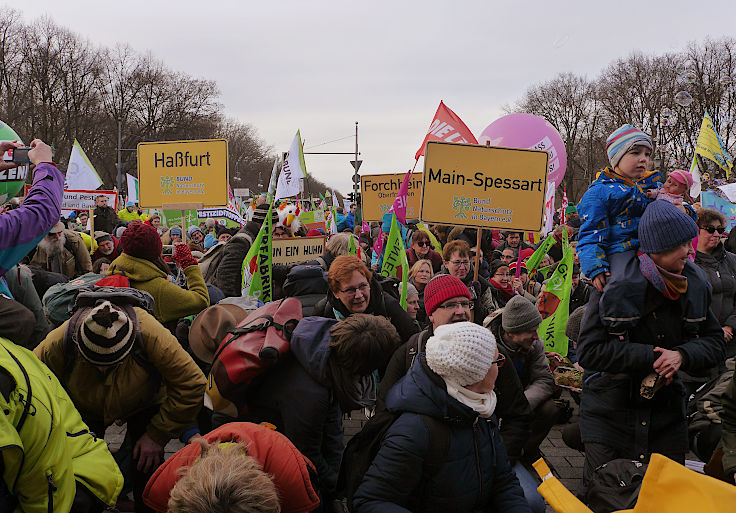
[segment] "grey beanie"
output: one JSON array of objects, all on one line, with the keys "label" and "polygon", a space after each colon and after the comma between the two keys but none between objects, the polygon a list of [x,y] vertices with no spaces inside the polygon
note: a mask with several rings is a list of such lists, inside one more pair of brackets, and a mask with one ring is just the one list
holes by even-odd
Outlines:
[{"label": "grey beanie", "polygon": [[652,201],[647,207],[641,218],[638,229],[640,245],[640,252],[657,254],[670,250],[690,241],[698,235],[698,228],[695,221],[673,204],[667,201]]},{"label": "grey beanie", "polygon": [[501,320],[503,330],[511,333],[534,330],[541,324],[542,318],[535,305],[522,296],[517,295],[510,299],[502,311]]},{"label": "grey beanie", "polygon": [[419,294],[418,291],[415,286],[411,283],[407,283],[407,298],[410,296]]},{"label": "grey beanie", "polygon": [[578,342],[581,328],[581,324],[586,311],[586,305],[583,306],[576,308],[569,316],[567,325],[565,331],[566,337],[574,342]]}]

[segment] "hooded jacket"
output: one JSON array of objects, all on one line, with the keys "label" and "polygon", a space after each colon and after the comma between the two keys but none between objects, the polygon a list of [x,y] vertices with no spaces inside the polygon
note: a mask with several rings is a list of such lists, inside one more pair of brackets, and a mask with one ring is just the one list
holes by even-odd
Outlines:
[{"label": "hooded jacket", "polygon": [[167,274],[150,261],[123,253],[113,261],[108,270],[108,275],[123,275],[129,279],[131,287],[148,292],[155,300],[153,315],[162,323],[197,314],[209,306],[209,294],[201,272],[197,265],[190,265],[183,270],[189,289],[182,288],[168,280]]},{"label": "hooded jacket", "polygon": [[[201,407],[205,391],[206,381],[205,376],[174,336],[153,317],[144,310],[135,308],[139,323],[143,342],[145,357],[161,376],[161,384],[157,390],[152,389],[149,372],[130,354],[122,362],[102,373],[76,350],[71,373],[65,367],[65,351],[64,336],[69,320],[53,331],[33,352],[57,375],[66,380],[65,387],[82,415],[91,423],[103,423],[107,427],[117,419],[123,419],[153,404],[159,404],[159,410],[152,418],[146,430],[152,439],[161,445],[178,436],[187,425],[194,420]],[[68,379],[63,376],[69,374]]]},{"label": "hooded jacket", "polygon": [[53,226],[59,221],[63,191],[64,177],[53,164],[42,163],[36,166],[33,176],[33,184],[21,206],[9,212],[0,215],[0,277],[4,276],[9,268],[20,262],[22,258],[30,252]]},{"label": "hooded jacket", "polygon": [[[310,478],[310,473],[314,468],[310,461],[302,455],[284,435],[261,425],[243,422],[226,424],[204,435],[204,439],[211,444],[227,442],[244,443],[247,447],[247,454],[260,463],[266,473],[270,475],[274,482],[280,499],[282,513],[310,513],[320,504],[319,498]],[[196,463],[201,454],[201,445],[193,443],[181,449],[161,465],[150,478],[143,494],[144,502],[158,513],[166,513],[171,490],[182,476],[181,470]]]},{"label": "hooded jacket", "polygon": [[[364,313],[386,317],[396,329],[402,341],[406,341],[419,330],[417,325],[400,305],[399,301],[389,294],[385,292],[376,278],[372,276],[370,287],[370,302]],[[337,318],[336,310],[343,319],[351,314],[340,300],[329,290],[326,297],[315,305],[313,315],[333,319]]]},{"label": "hooded jacket", "polygon": [[243,262],[252,244],[255,240],[260,229],[260,225],[254,222],[250,222],[234,236],[229,239],[222,250],[223,254],[217,269],[215,279],[213,284],[223,291],[226,297],[231,297],[240,296],[242,291],[242,268]]},{"label": "hooded jacket", "polygon": [[332,384],[328,370],[330,330],[339,321],[315,317],[308,317],[300,321],[292,334],[290,352],[292,357],[285,360],[265,374],[261,383],[248,391],[248,413],[242,420],[256,423],[269,422],[277,426],[277,430],[287,436],[299,451],[313,463],[317,471],[321,491],[329,496],[333,496],[337,480],[337,474],[343,449],[342,411],[332,391]]},{"label": "hooded jacket", "polygon": [[[96,497],[110,507],[114,506],[123,485],[123,478],[103,439],[90,433],[68,395],[54,375],[29,351],[14,344],[6,339],[0,339],[0,408],[4,412],[0,417],[0,455],[4,469],[2,479],[10,492],[18,501],[16,513],[45,513],[49,511],[69,511],[75,496],[77,483],[84,486]],[[28,397],[30,401],[28,412],[21,427],[21,421]],[[5,506],[0,498],[0,511],[10,511]]]},{"label": "hooded jacket", "polygon": [[503,308],[487,318],[485,325],[494,334],[499,348],[510,361],[516,369],[519,378],[524,389],[524,393],[531,409],[533,411],[552,396],[555,389],[555,385],[541,340],[537,339],[528,351],[506,341],[502,335],[502,322]]},{"label": "hooded jacket", "polygon": [[[703,252],[697,251],[693,262],[700,267],[706,273],[708,281],[712,288],[712,299],[711,308],[721,326],[729,326],[736,331],[736,255],[726,250],[723,243],[719,243],[710,255]],[[736,351],[736,342],[732,340],[727,345],[727,357],[733,356]]]},{"label": "hooded jacket", "polygon": [[[532,413],[515,369],[513,365],[505,365],[500,368],[494,388],[497,397],[496,416],[502,421],[500,430],[506,451],[513,463],[521,457],[522,450],[529,436],[532,417]],[[408,371],[417,354],[424,352],[427,340],[433,335],[432,325],[427,329],[412,336],[407,343],[399,347],[394,353],[379,384],[377,408],[385,408],[385,402],[390,390]],[[503,347],[498,349],[503,353]]]},{"label": "hooded jacket", "polygon": [[[447,394],[444,381],[428,367],[422,353],[415,361],[408,373],[389,392],[386,403],[388,410],[401,414],[386,432],[380,448],[353,499],[354,508],[357,513],[418,511],[425,512],[471,512],[480,511],[518,513],[530,511],[522,490],[508,460],[495,418],[483,419],[476,412]],[[450,447],[446,463],[427,482],[422,482],[423,466],[429,447],[429,428],[421,415],[431,416],[446,424],[449,429]]]},{"label": "hooded jacket", "polygon": [[662,177],[659,171],[653,171],[645,174],[640,180],[635,182],[619,174],[607,167],[590,186],[583,196],[577,208],[582,222],[578,236],[577,250],[583,274],[591,280],[596,276],[610,270],[608,255],[638,249],[639,245],[638,232],[639,221],[646,207],[652,200],[646,197],[646,190],[655,188]]}]

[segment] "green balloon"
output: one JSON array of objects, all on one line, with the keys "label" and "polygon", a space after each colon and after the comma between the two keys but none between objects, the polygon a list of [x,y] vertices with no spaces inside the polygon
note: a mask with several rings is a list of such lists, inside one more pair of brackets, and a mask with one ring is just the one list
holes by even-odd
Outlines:
[{"label": "green balloon", "polygon": [[[28,171],[28,166],[22,166],[15,169],[4,171],[0,171],[0,204],[17,195],[23,188]],[[5,123],[0,120],[0,141],[17,141],[22,143],[21,139],[13,129]]]}]

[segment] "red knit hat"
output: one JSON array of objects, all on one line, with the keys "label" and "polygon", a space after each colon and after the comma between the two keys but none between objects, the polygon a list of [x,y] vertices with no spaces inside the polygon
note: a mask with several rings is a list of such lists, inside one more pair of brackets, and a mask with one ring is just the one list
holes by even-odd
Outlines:
[{"label": "red knit hat", "polygon": [[532,256],[535,251],[534,249],[530,248],[526,248],[521,251],[521,256],[522,260],[524,260]]},{"label": "red knit hat", "polygon": [[162,252],[162,242],[155,228],[152,226],[137,220],[131,222],[127,227],[120,239],[120,244],[125,254],[135,257],[153,261],[160,257]]},{"label": "red knit hat", "polygon": [[425,287],[424,296],[425,310],[428,315],[432,315],[439,305],[449,299],[457,297],[464,297],[470,300],[471,296],[468,287],[458,278],[454,276],[442,274],[434,277]]}]

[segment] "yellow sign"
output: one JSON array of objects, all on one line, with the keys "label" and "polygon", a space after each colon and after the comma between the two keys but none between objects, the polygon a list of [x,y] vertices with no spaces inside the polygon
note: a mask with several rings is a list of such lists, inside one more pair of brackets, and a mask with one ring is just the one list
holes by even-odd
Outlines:
[{"label": "yellow sign", "polygon": [[[399,174],[367,175],[361,175],[362,220],[368,222],[381,221],[383,215],[389,211],[407,173]],[[419,219],[420,201],[422,187],[422,173],[412,173],[408,187],[408,191],[406,219]]]},{"label": "yellow sign", "polygon": [[164,205],[200,203],[205,207],[219,207],[226,206],[228,202],[228,148],[227,141],[223,139],[205,140],[148,142],[138,143],[139,201],[142,208],[159,208]]},{"label": "yellow sign", "polygon": [[323,255],[325,250],[325,237],[297,237],[285,239],[273,239],[272,244],[273,264],[295,264],[307,262]]},{"label": "yellow sign", "polygon": [[544,151],[502,148],[440,142],[429,142],[426,151],[421,204],[421,218],[423,222],[486,228],[509,229],[524,231],[539,231],[542,227],[546,184],[548,153]]}]

